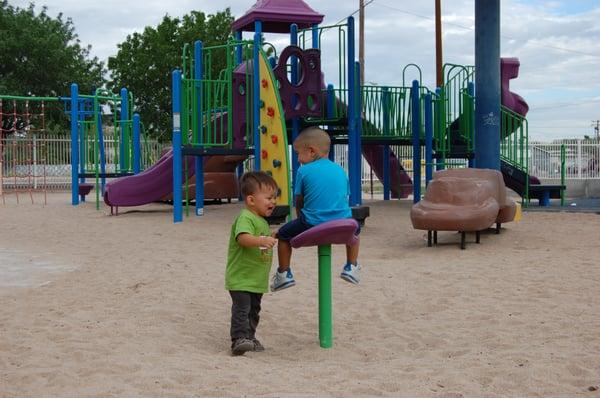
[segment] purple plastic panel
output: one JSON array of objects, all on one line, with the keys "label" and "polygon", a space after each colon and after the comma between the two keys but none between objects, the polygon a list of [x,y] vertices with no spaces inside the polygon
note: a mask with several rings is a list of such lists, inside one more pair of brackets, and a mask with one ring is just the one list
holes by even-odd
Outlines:
[{"label": "purple plastic panel", "polygon": [[[296,117],[318,116],[322,115],[323,92],[322,90],[321,55],[320,50],[316,49],[311,49],[303,50],[299,47],[295,46],[288,46],[281,53],[279,57],[278,63],[273,70],[275,78],[278,80],[280,96],[284,110],[286,120]],[[289,81],[287,67],[288,59],[292,56],[297,57],[299,68],[299,82],[295,85]],[[309,97],[312,103],[309,106]]]},{"label": "purple plastic panel", "polygon": [[311,246],[316,246],[328,244],[336,244],[353,245],[358,242],[358,238],[355,234],[358,228],[358,222],[353,219],[340,219],[323,223],[311,228],[292,239],[290,243],[295,248]]},{"label": "purple plastic panel", "polygon": [[289,33],[291,23],[297,24],[299,29],[309,28],[314,24],[319,24],[323,21],[324,15],[316,12],[302,0],[258,0],[244,15],[232,23],[231,31],[254,31],[254,22],[258,20],[262,22],[262,31],[268,33]]},{"label": "purple plastic panel", "polygon": [[525,100],[517,94],[510,91],[509,86],[511,79],[518,77],[520,63],[518,58],[501,58],[501,100],[503,105],[524,117],[528,113],[529,107]]},{"label": "purple plastic panel", "polygon": [[[233,136],[234,141],[233,148],[245,148],[248,146],[246,142],[246,116],[247,96],[251,95],[252,83],[252,79],[250,78],[252,71],[252,63],[249,61],[245,61],[236,67],[233,73],[232,83],[233,85]],[[248,81],[246,83],[246,71],[248,67]]]},{"label": "purple plastic panel", "polygon": [[[173,156],[172,151],[169,151],[155,164],[143,172],[136,175],[124,177],[110,181],[106,185],[104,195],[104,200],[107,205],[112,206],[136,206],[145,204],[160,200],[172,192],[173,188]],[[185,157],[188,170],[188,177],[190,177],[195,173],[194,164],[194,157]]]},{"label": "purple plastic panel", "polygon": [[[389,168],[390,174],[390,189],[392,194],[392,198],[405,198],[412,193],[412,180],[401,165],[399,160],[390,148]],[[363,155],[380,181],[383,181],[384,157],[384,145],[362,145],[362,151]]]}]

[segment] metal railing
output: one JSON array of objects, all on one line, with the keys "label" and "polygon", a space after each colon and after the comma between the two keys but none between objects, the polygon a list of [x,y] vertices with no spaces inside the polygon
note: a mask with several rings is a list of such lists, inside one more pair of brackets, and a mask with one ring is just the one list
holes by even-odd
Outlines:
[{"label": "metal railing", "polygon": [[[71,143],[69,138],[62,136],[45,136],[41,139],[34,135],[23,138],[6,138],[0,141],[1,154],[1,182],[6,194],[12,189],[27,190],[38,190],[42,189],[55,190],[70,189],[71,179],[70,151]],[[600,179],[600,140],[573,139],[554,142],[529,142],[527,152],[530,174],[542,179],[561,179],[561,146],[565,150],[565,176],[567,180],[590,179]],[[160,143],[150,140],[142,144],[142,165],[144,169],[155,163],[160,157],[163,147]],[[412,147],[392,145],[392,149],[407,172],[412,177]],[[115,172],[118,154],[118,143],[113,140],[105,140],[107,172]],[[347,145],[335,145],[335,161],[347,169]],[[361,180],[365,189],[371,180],[371,167],[363,157],[362,163]],[[466,160],[452,159],[456,165],[446,165],[446,167],[466,167]],[[93,170],[91,162],[86,168]],[[424,151],[420,156],[424,158]]]},{"label": "metal railing", "polygon": [[[0,182],[5,193],[10,192],[11,189],[26,190],[57,190],[70,189],[71,183],[71,141],[69,137],[63,136],[45,136],[30,135],[23,137],[10,137],[0,140],[0,168]],[[155,140],[142,141],[142,168],[144,169],[155,163],[160,157],[162,150],[162,145]],[[118,141],[112,140],[105,140],[106,166],[106,172],[117,172],[119,149]],[[93,157],[88,153],[86,169],[90,172],[94,171]],[[90,141],[86,147],[93,148],[93,141]]]},{"label": "metal railing", "polygon": [[600,179],[600,140],[569,139],[550,143],[542,142],[530,142],[528,148],[529,164],[530,174],[536,176],[541,179],[561,179],[561,147],[564,146],[565,160],[565,179],[570,180],[593,179]]}]

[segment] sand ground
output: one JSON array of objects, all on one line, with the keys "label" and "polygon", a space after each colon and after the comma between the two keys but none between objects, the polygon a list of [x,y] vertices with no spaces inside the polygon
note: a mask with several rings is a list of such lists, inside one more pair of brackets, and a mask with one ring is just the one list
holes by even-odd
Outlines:
[{"label": "sand ground", "polygon": [[[114,218],[105,206],[98,212],[92,202],[70,207],[68,194],[51,194],[47,205],[7,202],[0,212],[0,397],[531,397],[600,397],[600,216],[596,214],[525,213],[521,222],[507,224],[500,235],[485,233],[479,246],[471,235],[466,250],[459,250],[457,233],[441,233],[439,246],[427,249],[424,232],[411,229],[408,202],[368,202],[372,212],[363,231],[360,258],[364,266],[363,281],[359,287],[334,278],[334,348],[326,351],[318,346],[316,249],[304,249],[293,253],[297,287],[265,296],[258,336],[268,350],[239,357],[229,356],[230,299],[223,287],[226,246],[231,222],[241,205],[209,206],[204,217],[192,217],[174,226],[170,206],[153,203]],[[343,261],[343,247],[334,247],[334,271],[337,275]]]}]

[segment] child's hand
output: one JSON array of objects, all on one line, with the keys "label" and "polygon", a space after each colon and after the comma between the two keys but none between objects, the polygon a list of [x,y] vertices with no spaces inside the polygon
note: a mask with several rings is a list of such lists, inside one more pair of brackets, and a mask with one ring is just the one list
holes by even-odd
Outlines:
[{"label": "child's hand", "polygon": [[273,237],[269,236],[261,236],[260,239],[260,247],[264,249],[269,249],[273,247],[274,247],[278,240]]}]

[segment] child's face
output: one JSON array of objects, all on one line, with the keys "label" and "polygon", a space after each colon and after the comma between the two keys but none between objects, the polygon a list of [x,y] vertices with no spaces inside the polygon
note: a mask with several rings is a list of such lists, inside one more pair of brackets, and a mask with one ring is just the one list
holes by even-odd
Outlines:
[{"label": "child's face", "polygon": [[293,143],[293,147],[294,151],[298,154],[298,160],[300,164],[304,164],[309,163],[315,160],[320,157],[315,147],[311,145],[305,145]]},{"label": "child's face", "polygon": [[246,199],[247,204],[250,210],[262,217],[266,217],[271,215],[276,205],[276,194],[275,190],[271,187],[264,187],[252,195],[248,195]]}]

